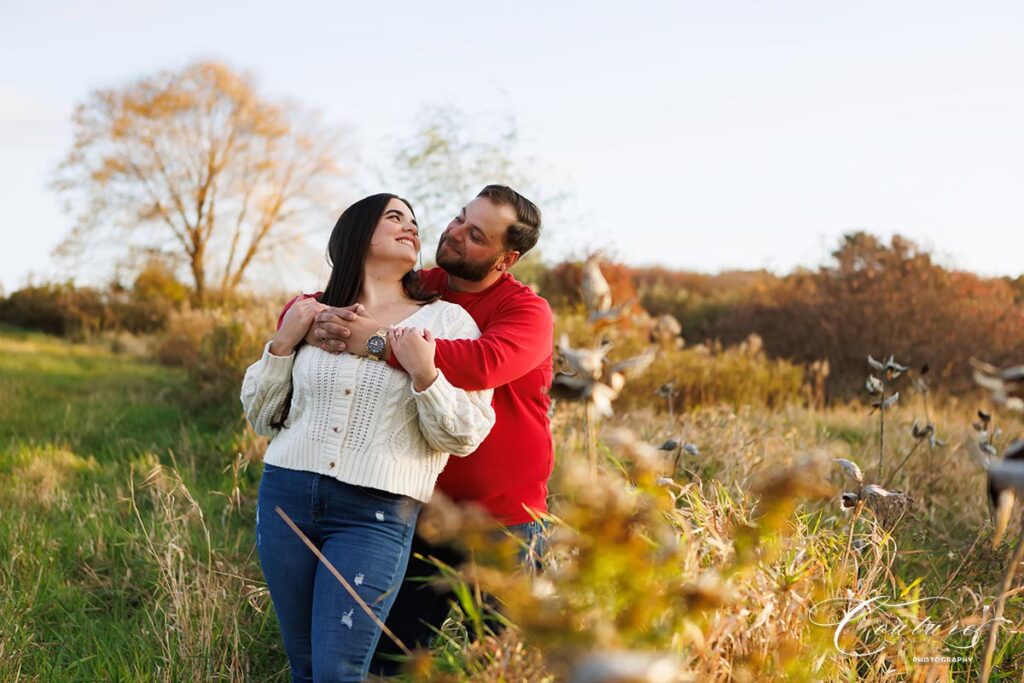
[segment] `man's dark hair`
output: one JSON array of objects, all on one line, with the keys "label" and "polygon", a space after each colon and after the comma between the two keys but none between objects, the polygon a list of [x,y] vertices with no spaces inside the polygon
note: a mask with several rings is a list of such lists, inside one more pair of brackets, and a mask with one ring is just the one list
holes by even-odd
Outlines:
[{"label": "man's dark hair", "polygon": [[524,255],[537,244],[540,234],[542,217],[541,212],[535,204],[508,186],[495,184],[491,184],[483,188],[477,196],[486,198],[496,205],[501,206],[510,206],[516,214],[516,221],[508,226],[503,238],[504,246],[508,249],[518,251],[520,255]]}]

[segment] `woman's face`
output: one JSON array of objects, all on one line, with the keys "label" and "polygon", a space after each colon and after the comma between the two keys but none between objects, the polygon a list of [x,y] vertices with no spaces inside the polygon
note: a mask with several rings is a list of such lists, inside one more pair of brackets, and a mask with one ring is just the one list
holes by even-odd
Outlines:
[{"label": "woman's face", "polygon": [[417,223],[409,207],[402,200],[391,198],[376,227],[370,243],[368,259],[398,261],[409,269],[417,264],[420,246]]}]

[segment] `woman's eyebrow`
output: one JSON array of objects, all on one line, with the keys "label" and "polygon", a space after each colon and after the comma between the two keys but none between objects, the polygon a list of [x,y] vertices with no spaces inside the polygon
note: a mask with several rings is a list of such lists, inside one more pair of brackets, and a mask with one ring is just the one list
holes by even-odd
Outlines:
[{"label": "woman's eyebrow", "polygon": [[[390,209],[385,212],[384,216],[386,217],[393,214],[403,219],[405,218],[405,214],[401,210],[397,209]],[[415,217],[411,217],[410,222],[414,225],[418,227],[418,223]]]}]

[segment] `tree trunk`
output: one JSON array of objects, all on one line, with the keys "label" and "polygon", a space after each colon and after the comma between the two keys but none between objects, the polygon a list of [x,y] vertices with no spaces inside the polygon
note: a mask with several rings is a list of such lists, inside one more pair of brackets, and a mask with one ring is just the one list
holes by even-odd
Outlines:
[{"label": "tree trunk", "polygon": [[194,281],[194,293],[193,297],[195,305],[201,308],[205,305],[207,296],[204,263],[205,244],[200,243],[195,247],[190,256],[190,266]]}]

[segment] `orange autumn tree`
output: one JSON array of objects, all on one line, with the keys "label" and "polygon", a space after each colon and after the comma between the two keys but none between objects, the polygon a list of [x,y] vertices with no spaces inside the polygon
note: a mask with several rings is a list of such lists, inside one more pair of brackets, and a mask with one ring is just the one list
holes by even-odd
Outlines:
[{"label": "orange autumn tree", "polygon": [[337,161],[338,133],[319,124],[314,116],[292,104],[268,101],[256,92],[251,78],[215,62],[198,62],[176,71],[164,71],[117,88],[96,90],[74,111],[74,144],[57,171],[54,187],[66,198],[68,210],[76,216],[75,226],[56,252],[66,256],[110,246],[171,253],[188,265],[196,302],[202,304],[214,289],[226,293],[236,290],[254,261],[269,250],[301,239],[300,222],[310,213],[328,204],[333,180],[341,173]]}]

